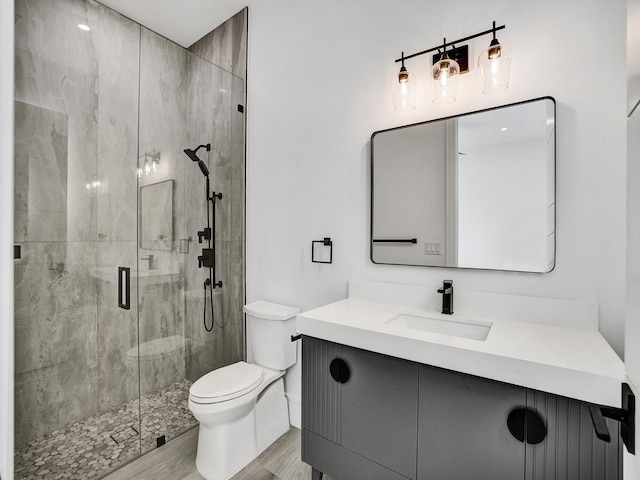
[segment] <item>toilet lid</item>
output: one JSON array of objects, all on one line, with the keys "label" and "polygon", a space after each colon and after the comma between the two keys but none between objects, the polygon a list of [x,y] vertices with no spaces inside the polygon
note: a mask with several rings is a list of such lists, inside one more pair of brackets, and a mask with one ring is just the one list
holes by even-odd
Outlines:
[{"label": "toilet lid", "polygon": [[265,372],[260,368],[242,361],[215,370],[205,375],[192,384],[189,391],[192,399],[198,403],[215,403],[229,400],[240,396],[256,388],[261,382]]}]

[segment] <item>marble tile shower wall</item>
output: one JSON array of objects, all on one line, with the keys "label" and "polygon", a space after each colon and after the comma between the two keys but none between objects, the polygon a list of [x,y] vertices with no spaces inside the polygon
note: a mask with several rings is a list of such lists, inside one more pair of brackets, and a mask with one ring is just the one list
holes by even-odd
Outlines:
[{"label": "marble tile shower wall", "polygon": [[[16,0],[16,110],[15,241],[23,247],[23,258],[15,262],[16,334],[16,445],[84,418],[103,413],[138,396],[139,388],[144,394],[185,378],[193,380],[214,368],[243,358],[244,244],[244,116],[235,108],[244,102],[244,73],[240,76],[229,73],[91,0]],[[153,148],[161,152],[161,170],[157,177],[141,180],[142,185],[172,178],[174,182],[174,248],[170,251],[138,250],[136,231],[137,210],[136,159]],[[195,238],[205,224],[204,177],[181,149],[211,142],[213,147],[209,157],[201,150],[212,174],[212,188],[226,195],[217,207],[218,224],[217,243],[218,276],[225,286],[216,291],[216,329],[206,334],[202,324],[204,270],[196,267],[201,245],[191,240],[188,254],[180,254],[179,239]],[[92,269],[128,265],[149,268],[139,258],[152,253],[158,270],[179,272],[179,281],[142,285],[132,292],[133,306],[129,312],[118,308],[116,286],[92,275]],[[246,10],[219,28],[225,34],[208,35],[198,45],[226,59],[247,47],[244,34],[229,35],[229,25],[246,24]],[[138,363],[138,344],[169,337],[184,338],[172,355],[152,355]],[[97,192],[85,186],[94,179],[102,182]],[[79,22],[91,25],[90,33],[75,27]],[[138,318],[134,299],[140,298]]]}]

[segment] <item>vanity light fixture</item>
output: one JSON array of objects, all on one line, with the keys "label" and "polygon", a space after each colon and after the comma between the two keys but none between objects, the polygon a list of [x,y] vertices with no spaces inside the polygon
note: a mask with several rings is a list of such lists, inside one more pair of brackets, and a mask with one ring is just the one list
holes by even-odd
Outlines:
[{"label": "vanity light fixture", "polygon": [[140,159],[144,158],[144,163],[139,162],[138,166],[137,173],[138,178],[142,178],[148,176],[153,176],[159,172],[160,156],[160,151],[153,149],[152,151],[146,152],[138,158]]},{"label": "vanity light fixture", "polygon": [[482,93],[493,93],[508,89],[510,72],[511,56],[511,52],[510,48],[504,45],[500,44],[496,37],[496,27],[494,21],[492,30],[493,38],[488,48],[481,53],[478,59],[478,64],[483,81]]},{"label": "vanity light fixture", "polygon": [[496,31],[504,29],[505,25],[497,26],[494,20],[492,29],[449,42],[445,39],[441,45],[406,56],[402,53],[401,58],[395,60],[396,63],[401,61],[402,66],[398,75],[394,80],[394,86],[393,97],[395,110],[412,110],[415,106],[415,101],[412,108],[403,108],[403,105],[410,105],[408,99],[405,104],[397,102],[396,98],[416,98],[401,95],[403,85],[410,88],[405,88],[405,92],[415,95],[411,74],[405,69],[404,61],[428,53],[437,52],[432,58],[433,65],[431,70],[434,92],[433,102],[437,104],[445,104],[455,101],[458,79],[460,75],[469,72],[468,45],[455,46],[487,34],[493,34],[493,39],[489,47],[479,56],[478,63],[483,80],[483,93],[491,93],[507,89],[509,79],[511,55],[510,49],[496,40]]},{"label": "vanity light fixture", "polygon": [[78,23],[78,28],[84,31],[90,31],[90,27],[88,25],[80,23],[79,25]]},{"label": "vanity light fixture", "polygon": [[96,196],[100,193],[104,186],[104,182],[96,175],[90,175],[87,179],[85,186],[87,193],[92,197]]},{"label": "vanity light fixture", "polygon": [[404,61],[404,52],[402,52],[401,59],[402,64],[399,72],[392,85],[392,94],[395,111],[410,111],[415,109],[415,82],[414,75],[405,68]]}]

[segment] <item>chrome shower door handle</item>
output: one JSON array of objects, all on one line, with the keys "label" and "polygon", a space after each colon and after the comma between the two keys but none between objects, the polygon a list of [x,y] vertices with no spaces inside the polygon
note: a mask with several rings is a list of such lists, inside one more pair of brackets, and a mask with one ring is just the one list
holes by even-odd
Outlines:
[{"label": "chrome shower door handle", "polygon": [[118,267],[118,306],[123,309],[130,310],[130,267]]}]

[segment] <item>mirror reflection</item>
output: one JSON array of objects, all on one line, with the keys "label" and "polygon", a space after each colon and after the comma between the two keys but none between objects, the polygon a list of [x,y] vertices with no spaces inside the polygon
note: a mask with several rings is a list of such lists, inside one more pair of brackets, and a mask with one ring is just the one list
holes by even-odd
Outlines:
[{"label": "mirror reflection", "polygon": [[371,258],[374,263],[540,272],[552,271],[555,261],[555,102],[550,96],[498,108],[376,132],[372,136]]},{"label": "mirror reflection", "polygon": [[140,247],[144,249],[163,250],[172,251],[173,237],[173,180],[166,181],[140,187]]}]

